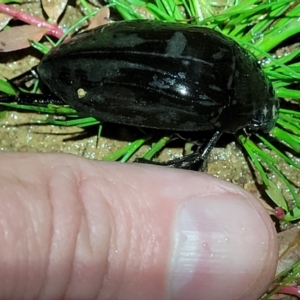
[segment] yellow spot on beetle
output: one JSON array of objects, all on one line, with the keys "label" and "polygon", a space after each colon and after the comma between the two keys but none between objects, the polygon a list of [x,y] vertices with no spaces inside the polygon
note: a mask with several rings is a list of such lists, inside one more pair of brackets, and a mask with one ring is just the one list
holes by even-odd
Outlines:
[{"label": "yellow spot on beetle", "polygon": [[86,94],[87,93],[83,88],[79,88],[77,91],[78,98],[83,98]]}]

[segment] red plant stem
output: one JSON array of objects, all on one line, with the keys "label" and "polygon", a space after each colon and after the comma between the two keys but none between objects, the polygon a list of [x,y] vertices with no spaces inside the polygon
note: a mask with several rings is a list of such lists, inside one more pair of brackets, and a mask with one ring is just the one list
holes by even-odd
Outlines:
[{"label": "red plant stem", "polygon": [[49,32],[46,33],[59,39],[63,34],[63,32],[57,25],[49,23],[42,19],[37,17],[32,16],[26,13],[11,6],[1,3],[0,4],[0,12],[1,12],[10,16],[14,18],[22,21],[31,25],[42,27],[49,29]]},{"label": "red plant stem", "polygon": [[277,293],[282,294],[286,294],[295,296],[299,298],[300,298],[300,287],[298,286],[284,286],[286,287],[282,287],[280,291]]}]

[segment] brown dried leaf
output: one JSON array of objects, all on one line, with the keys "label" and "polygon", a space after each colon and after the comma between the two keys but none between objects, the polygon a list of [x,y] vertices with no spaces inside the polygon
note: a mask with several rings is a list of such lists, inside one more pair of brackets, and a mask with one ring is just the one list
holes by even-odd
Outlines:
[{"label": "brown dried leaf", "polygon": [[0,30],[2,30],[8,23],[12,18],[12,17],[7,15],[7,14],[0,13]]},{"label": "brown dried leaf", "polygon": [[270,206],[266,201],[260,198],[258,198],[258,200],[267,211],[269,215],[275,215],[276,213],[275,214],[275,209]]},{"label": "brown dried leaf", "polygon": [[300,260],[300,228],[298,227],[293,227],[295,228],[288,229],[278,234],[278,238],[280,247],[279,254],[279,258],[277,270],[277,274],[281,272],[292,265],[293,264]]},{"label": "brown dried leaf", "polygon": [[20,26],[12,27],[6,30],[0,32],[0,52],[8,52],[22,49],[26,48],[30,46],[30,41],[39,41],[48,30],[47,28],[38,27],[30,25],[24,25]]},{"label": "brown dried leaf", "polygon": [[109,7],[107,6],[103,6],[93,18],[92,18],[90,23],[87,29],[91,29],[99,26],[104,25],[109,23],[110,13]]},{"label": "brown dried leaf", "polygon": [[66,7],[68,0],[42,0],[42,5],[44,10],[47,15],[52,21],[57,22],[58,19],[64,11]]}]

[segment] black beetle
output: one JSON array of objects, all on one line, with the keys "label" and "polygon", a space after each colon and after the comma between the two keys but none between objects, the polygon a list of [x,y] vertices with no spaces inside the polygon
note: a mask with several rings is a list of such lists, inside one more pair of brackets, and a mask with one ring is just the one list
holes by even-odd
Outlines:
[{"label": "black beetle", "polygon": [[[201,148],[200,153],[193,155],[191,159],[184,159],[173,165],[177,167],[189,167],[192,161],[205,159],[210,150],[223,132],[235,134],[240,128],[252,132],[258,131],[269,132],[274,126],[278,115],[279,101],[274,92],[272,85],[265,76],[255,58],[233,40],[214,30],[203,27],[157,21],[137,20],[111,23],[79,34],[50,51],[42,60],[37,69],[38,74],[42,80],[57,97],[77,110],[80,114],[94,117],[102,121],[179,132],[212,131],[214,136]],[[28,102],[19,97],[18,102]]]}]

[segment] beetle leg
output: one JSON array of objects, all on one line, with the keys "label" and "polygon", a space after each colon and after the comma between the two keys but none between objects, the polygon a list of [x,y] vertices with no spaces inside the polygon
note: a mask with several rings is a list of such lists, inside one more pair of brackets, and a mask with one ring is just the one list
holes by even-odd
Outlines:
[{"label": "beetle leg", "polygon": [[52,94],[46,95],[42,94],[24,93],[20,93],[16,95],[8,95],[0,96],[0,103],[10,103],[14,102],[18,104],[35,105],[46,105],[50,104],[61,105],[65,105],[65,103],[54,95]]},{"label": "beetle leg", "polygon": [[8,80],[11,84],[17,86],[15,87],[19,87],[21,86],[27,82],[33,79],[37,79],[38,77],[37,72],[36,74],[35,68],[32,68],[32,69],[25,72],[20,75],[15,77],[10,80]]},{"label": "beetle leg", "polygon": [[212,137],[205,143],[201,146],[199,150],[199,154],[201,157],[201,159],[205,161],[208,157],[208,156],[212,149],[213,149],[220,138],[223,132],[218,130],[216,131],[215,131]]},{"label": "beetle leg", "polygon": [[20,92],[19,88],[29,81],[33,79],[37,79],[38,77],[35,67],[30,70],[12,79],[8,80],[8,81],[12,86],[15,89],[16,95],[6,95],[0,96],[0,103],[10,103],[14,102],[18,104],[35,105],[45,105],[50,104],[61,105],[65,105],[65,103],[53,94],[43,94],[26,93]]},{"label": "beetle leg", "polygon": [[140,159],[136,159],[135,162],[152,164],[165,166],[182,169],[195,170],[199,170],[203,171],[205,167],[205,163],[208,156],[210,152],[215,145],[219,139],[221,137],[222,133],[221,131],[215,131],[213,135],[207,142],[203,144],[197,153],[193,153],[189,155],[183,157],[179,159],[176,159],[164,162],[155,162],[141,158]]}]

